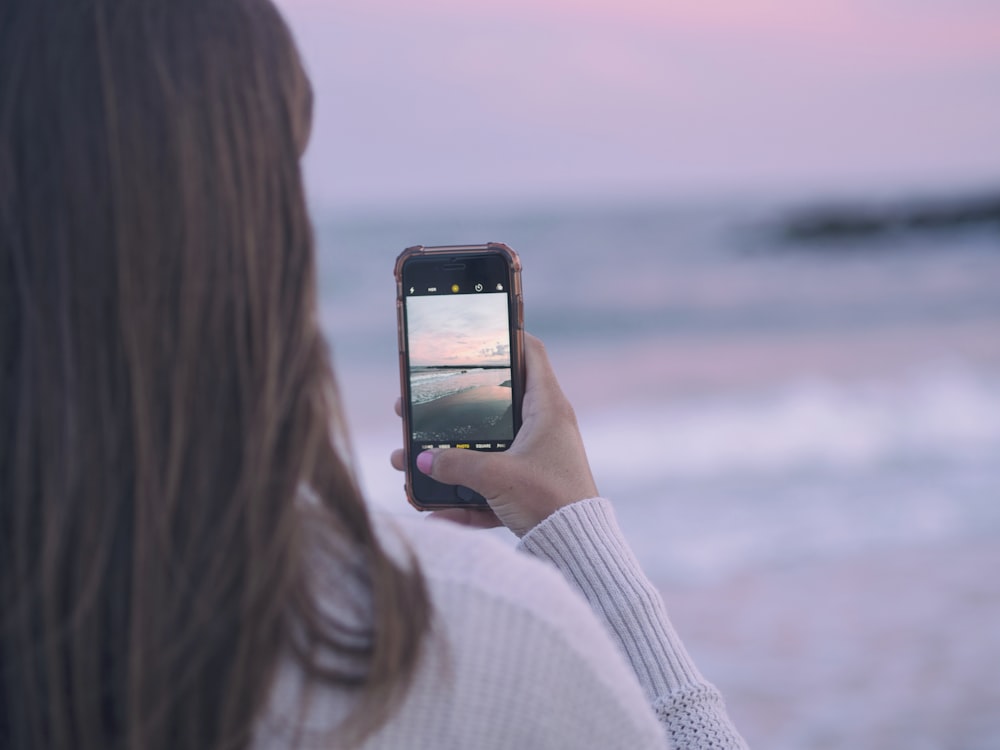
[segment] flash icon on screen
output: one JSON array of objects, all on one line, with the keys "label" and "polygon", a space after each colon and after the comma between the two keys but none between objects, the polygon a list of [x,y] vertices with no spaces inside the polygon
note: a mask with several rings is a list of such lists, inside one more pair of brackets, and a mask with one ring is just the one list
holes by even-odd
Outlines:
[{"label": "flash icon on screen", "polygon": [[502,292],[503,290],[503,286],[500,282],[496,285],[496,289],[498,292]]},{"label": "flash icon on screen", "polygon": [[451,286],[451,290],[454,294],[458,292],[460,288],[458,284],[454,284]]}]

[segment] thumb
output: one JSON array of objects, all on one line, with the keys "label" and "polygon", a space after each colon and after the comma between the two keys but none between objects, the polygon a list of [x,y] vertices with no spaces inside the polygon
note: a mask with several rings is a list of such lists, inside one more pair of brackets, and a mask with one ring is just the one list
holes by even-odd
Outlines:
[{"label": "thumb", "polygon": [[498,481],[502,474],[497,463],[497,459],[502,459],[503,454],[453,448],[451,449],[437,449],[425,451],[418,455],[416,461],[417,468],[435,480],[445,484],[466,486],[489,499],[496,497],[500,491]]}]

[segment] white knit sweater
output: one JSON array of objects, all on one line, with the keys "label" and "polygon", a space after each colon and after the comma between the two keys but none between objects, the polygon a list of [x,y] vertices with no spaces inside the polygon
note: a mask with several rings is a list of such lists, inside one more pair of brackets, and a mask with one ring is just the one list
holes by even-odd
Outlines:
[{"label": "white knit sweater", "polygon": [[[575,750],[618,748],[741,748],[746,747],[728,718],[719,693],[698,672],[668,620],[660,596],[643,573],[622,536],[609,503],[596,497],[566,507],[525,535],[516,552],[492,537],[446,523],[414,518],[378,517],[379,534],[398,555],[407,547],[414,552],[426,578],[434,613],[432,630],[412,684],[398,710],[363,747],[426,750],[556,748]],[[267,714],[258,723],[255,748],[337,748],[332,730],[351,709],[351,698],[344,690],[313,686],[306,699],[302,674],[293,659],[283,663]]]}]

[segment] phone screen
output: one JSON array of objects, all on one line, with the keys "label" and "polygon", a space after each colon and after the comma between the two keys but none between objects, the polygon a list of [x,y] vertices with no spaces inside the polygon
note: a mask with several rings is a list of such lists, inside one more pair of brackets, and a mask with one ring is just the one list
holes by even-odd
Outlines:
[{"label": "phone screen", "polygon": [[450,447],[455,443],[481,450],[504,450],[514,438],[508,297],[505,292],[462,293],[446,290],[444,295],[414,294],[406,298],[411,416],[411,436],[419,448]]},{"label": "phone screen", "polygon": [[464,448],[483,451],[500,451],[509,448],[519,426],[521,397],[518,306],[513,267],[501,253],[454,253],[410,258],[402,264],[401,332],[405,338],[402,355],[411,495],[417,505],[442,505],[485,502],[472,491],[440,484],[417,472],[412,464],[419,452],[433,448]]}]

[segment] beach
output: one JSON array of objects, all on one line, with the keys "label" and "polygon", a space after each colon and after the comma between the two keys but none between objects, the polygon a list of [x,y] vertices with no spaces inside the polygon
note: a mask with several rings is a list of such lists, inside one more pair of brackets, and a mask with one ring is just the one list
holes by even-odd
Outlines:
[{"label": "beach", "polygon": [[414,405],[412,410],[413,420],[412,429],[416,440],[441,441],[453,441],[461,439],[476,440],[509,440],[513,434],[513,421],[511,403],[511,387],[502,385],[474,387],[433,400]]},{"label": "beach", "polygon": [[986,537],[954,543],[921,545],[874,552],[842,559],[753,570],[699,586],[668,584],[660,586],[672,620],[704,674],[723,692],[731,715],[751,747],[779,750],[820,749],[883,750],[887,748],[985,750],[1000,747],[1000,577],[1000,547],[994,538]]}]

